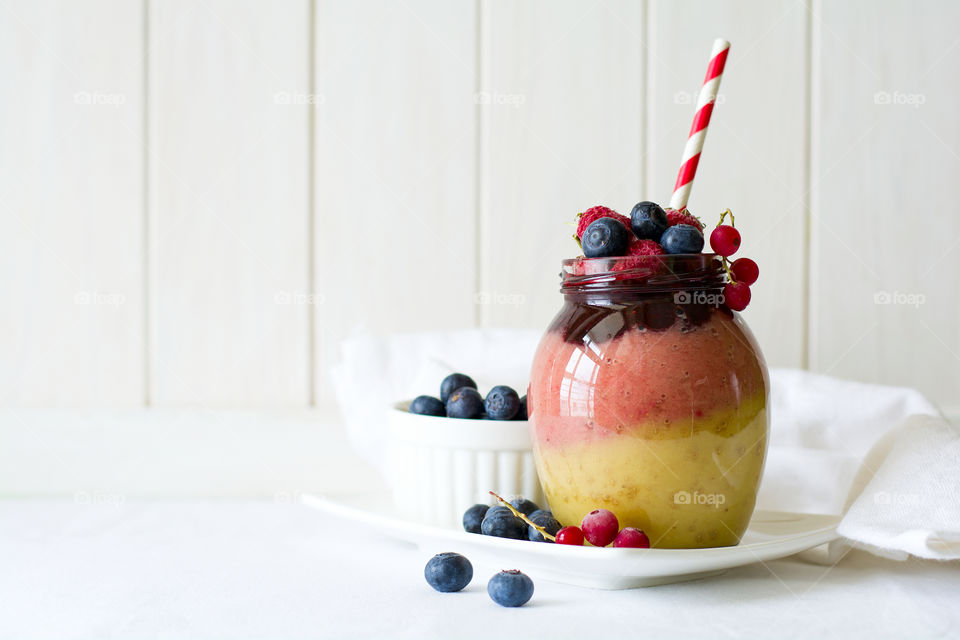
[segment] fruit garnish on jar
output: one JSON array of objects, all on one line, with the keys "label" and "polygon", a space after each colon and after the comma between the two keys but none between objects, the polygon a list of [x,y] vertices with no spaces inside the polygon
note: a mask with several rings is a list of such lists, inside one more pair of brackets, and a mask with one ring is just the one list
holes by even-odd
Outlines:
[{"label": "fruit garnish on jar", "polygon": [[[576,215],[577,230],[575,239],[583,252],[583,257],[576,259],[573,268],[573,276],[597,275],[607,271],[626,272],[654,267],[665,256],[702,253],[705,243],[705,224],[686,208],[679,209],[665,208],[652,201],[641,201],[634,206],[629,217],[620,214],[613,209],[602,205],[593,206]],[[751,299],[750,287],[758,278],[759,270],[755,262],[748,258],[740,258],[730,263],[729,258],[740,248],[741,236],[735,225],[733,213],[728,209],[720,215],[720,220],[709,235],[710,248],[720,257],[727,277],[723,291],[725,306],[734,311],[744,311]],[[593,258],[622,258],[611,262],[591,263]],[[729,224],[724,223],[729,215]]]}]

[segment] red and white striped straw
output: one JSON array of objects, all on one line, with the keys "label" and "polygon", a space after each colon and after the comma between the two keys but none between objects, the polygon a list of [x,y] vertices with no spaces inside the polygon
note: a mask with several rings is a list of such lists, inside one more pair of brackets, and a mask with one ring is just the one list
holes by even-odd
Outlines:
[{"label": "red and white striped straw", "polygon": [[729,42],[723,39],[718,39],[714,42],[705,79],[698,97],[695,115],[684,151],[681,165],[670,202],[670,208],[680,210],[686,207],[704,143],[707,128],[709,124],[730,46]]}]

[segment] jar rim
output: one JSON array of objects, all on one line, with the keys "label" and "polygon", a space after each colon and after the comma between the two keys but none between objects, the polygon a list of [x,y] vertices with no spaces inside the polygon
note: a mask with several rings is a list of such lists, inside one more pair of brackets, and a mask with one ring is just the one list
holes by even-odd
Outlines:
[{"label": "jar rim", "polygon": [[684,291],[710,291],[722,289],[726,281],[726,273],[721,255],[712,253],[693,254],[670,254],[647,256],[624,256],[601,258],[571,258],[562,261],[561,282],[561,292],[568,295],[616,294],[622,296],[673,293]]}]

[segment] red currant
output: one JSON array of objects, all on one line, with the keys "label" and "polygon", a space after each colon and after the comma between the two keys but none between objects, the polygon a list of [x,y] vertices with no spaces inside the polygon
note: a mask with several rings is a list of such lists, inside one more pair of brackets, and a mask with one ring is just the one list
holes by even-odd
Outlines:
[{"label": "red currant", "polygon": [[648,536],[641,530],[631,527],[624,527],[617,535],[613,542],[613,547],[634,548],[650,548],[650,542]]},{"label": "red currant", "polygon": [[743,284],[750,285],[754,284],[757,280],[759,275],[759,270],[757,264],[752,260],[748,258],[739,258],[732,263],[730,267],[736,281]]},{"label": "red currant", "polygon": [[734,254],[739,248],[741,241],[741,237],[738,231],[734,227],[727,225],[718,225],[711,234],[710,239],[710,244],[713,250],[721,256],[728,257]]},{"label": "red currant", "polygon": [[610,511],[606,509],[598,509],[591,512],[584,517],[581,523],[581,528],[586,539],[591,544],[598,547],[604,547],[614,541],[619,529],[619,523],[615,515]]},{"label": "red currant", "polygon": [[555,543],[578,546],[582,546],[584,541],[584,535],[580,528],[575,526],[568,526],[560,529],[555,536]]},{"label": "red currant", "polygon": [[724,288],[724,300],[727,307],[734,311],[742,311],[747,307],[751,299],[751,293],[749,285],[741,282],[727,283]]}]

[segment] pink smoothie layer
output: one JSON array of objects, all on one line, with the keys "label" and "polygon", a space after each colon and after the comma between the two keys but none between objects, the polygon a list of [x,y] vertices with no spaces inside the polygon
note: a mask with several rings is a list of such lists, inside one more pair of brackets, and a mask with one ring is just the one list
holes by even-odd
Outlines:
[{"label": "pink smoothie layer", "polygon": [[709,320],[692,330],[678,322],[666,330],[632,329],[606,342],[595,342],[588,347],[581,343],[567,343],[560,331],[550,331],[542,339],[534,360],[529,398],[531,416],[535,416],[537,441],[543,447],[598,440],[638,430],[646,432],[643,436],[666,437],[687,435],[703,419],[726,413],[766,394],[765,372],[760,363],[753,339],[739,320],[720,310],[713,310]]}]

